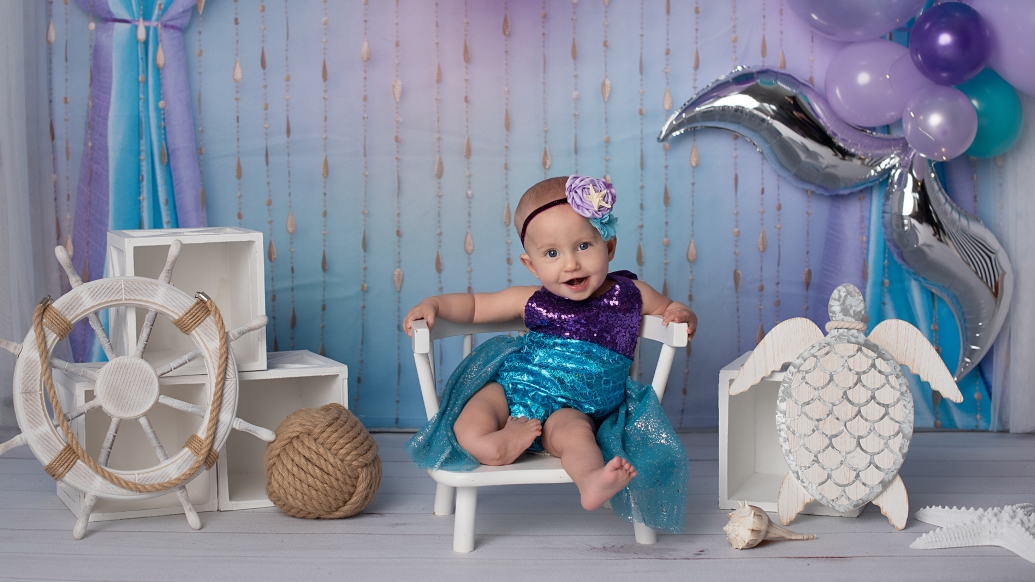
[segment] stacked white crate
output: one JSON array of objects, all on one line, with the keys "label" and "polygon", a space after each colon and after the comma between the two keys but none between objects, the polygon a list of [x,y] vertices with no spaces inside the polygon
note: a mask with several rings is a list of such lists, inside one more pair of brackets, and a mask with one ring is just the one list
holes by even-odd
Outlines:
[{"label": "stacked white crate", "polygon": [[[217,228],[116,231],[108,232],[108,276],[136,276],[156,278],[164,266],[169,246],[177,239],[183,245],[170,283],[189,293],[205,291],[220,308],[229,331],[265,314],[263,234],[234,226]],[[347,405],[347,366],[308,351],[266,353],[265,330],[244,335],[232,344],[239,374],[238,417],[260,426],[274,430],[292,411],[332,403]],[[266,443],[232,430],[215,468],[202,473],[186,487],[198,512],[272,506],[265,493],[263,459]],[[99,500],[90,518],[95,521],[182,513],[182,508],[174,493],[133,502]],[[143,356],[156,368],[197,347],[165,318],[159,316]],[[152,465],[158,460],[136,423],[122,424],[109,464],[122,469]],[[203,364],[198,360],[160,379],[161,391],[179,399],[201,405],[205,380]],[[160,405],[147,414],[163,443],[181,443],[200,427],[200,419]],[[109,310],[109,331],[117,353],[129,353],[136,342],[145,310],[120,307]],[[89,452],[96,455],[109,421],[99,408],[71,422],[74,430]],[[66,409],[73,409],[92,398],[93,382],[55,370],[55,381]],[[58,497],[78,516],[84,495],[58,484]]]}]

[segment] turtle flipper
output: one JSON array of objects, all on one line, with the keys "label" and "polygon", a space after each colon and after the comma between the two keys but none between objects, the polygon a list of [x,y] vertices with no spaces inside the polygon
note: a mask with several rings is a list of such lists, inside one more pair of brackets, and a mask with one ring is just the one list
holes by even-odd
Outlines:
[{"label": "turtle flipper", "polygon": [[891,319],[880,322],[867,338],[885,350],[901,365],[905,365],[913,372],[929,383],[932,389],[940,393],[946,398],[956,403],[962,402],[963,398],[951,374],[942,361],[940,356],[919,330],[905,321]]},{"label": "turtle flipper", "polygon": [[814,499],[810,493],[804,489],[791,472],[788,472],[781,483],[778,495],[777,504],[777,511],[780,522],[784,525],[791,523],[795,518],[804,508],[807,503],[814,501]]},{"label": "turtle flipper", "polygon": [[909,508],[908,495],[900,476],[896,475],[894,480],[875,498],[871,502],[881,508],[882,513],[897,530],[901,530],[905,527],[908,517]]},{"label": "turtle flipper", "polygon": [[808,318],[793,318],[776,325],[759,343],[743,365],[740,372],[730,387],[729,394],[734,395],[744,392],[774,371],[780,370],[785,363],[794,361],[801,353],[824,337],[823,332]]}]

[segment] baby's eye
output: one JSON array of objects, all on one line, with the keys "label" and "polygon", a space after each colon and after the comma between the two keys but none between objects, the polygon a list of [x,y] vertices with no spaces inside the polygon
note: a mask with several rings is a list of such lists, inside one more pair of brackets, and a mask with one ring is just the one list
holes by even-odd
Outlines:
[{"label": "baby's eye", "polygon": [[555,249],[551,249],[547,251],[546,251],[545,255],[550,258],[556,258],[558,255],[558,251]]},{"label": "baby's eye", "polygon": [[591,245],[587,242],[583,242],[578,245],[578,250],[583,251],[588,250],[589,246]]}]

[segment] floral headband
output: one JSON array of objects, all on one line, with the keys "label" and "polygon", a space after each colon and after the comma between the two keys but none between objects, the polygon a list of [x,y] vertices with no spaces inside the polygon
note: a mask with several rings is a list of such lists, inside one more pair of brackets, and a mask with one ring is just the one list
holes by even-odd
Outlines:
[{"label": "floral headband", "polygon": [[577,175],[573,175],[568,178],[565,188],[566,198],[552,201],[542,205],[531,212],[525,220],[520,233],[520,240],[523,246],[527,228],[532,219],[545,210],[566,203],[570,205],[576,213],[589,219],[590,223],[597,229],[604,241],[609,241],[616,236],[617,219],[611,212],[616,199],[615,191],[612,184],[606,180]]}]

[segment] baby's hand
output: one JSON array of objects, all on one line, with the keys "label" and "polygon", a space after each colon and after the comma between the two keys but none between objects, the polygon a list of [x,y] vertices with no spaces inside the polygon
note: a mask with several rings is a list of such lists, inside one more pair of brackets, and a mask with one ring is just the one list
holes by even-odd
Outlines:
[{"label": "baby's hand", "polygon": [[678,302],[672,302],[666,309],[663,315],[663,325],[667,325],[671,322],[682,323],[686,323],[688,340],[692,340],[696,332],[697,322],[697,315],[687,306]]},{"label": "baby's hand", "polygon": [[429,329],[433,327],[435,319],[438,313],[438,307],[432,298],[427,298],[409,311],[404,318],[403,327],[408,336],[412,336],[412,323],[417,320],[424,319]]}]

